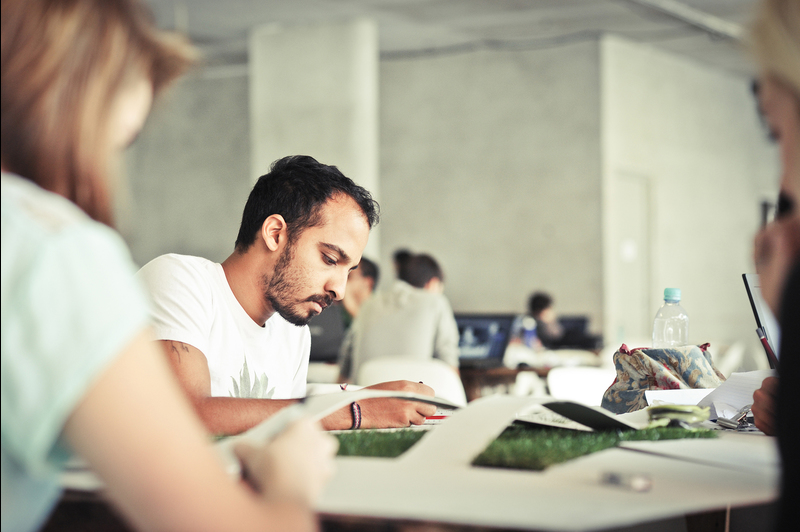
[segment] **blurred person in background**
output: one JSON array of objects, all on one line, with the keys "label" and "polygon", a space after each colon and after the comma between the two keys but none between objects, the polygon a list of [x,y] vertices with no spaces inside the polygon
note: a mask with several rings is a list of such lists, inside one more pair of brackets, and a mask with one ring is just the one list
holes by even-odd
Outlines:
[{"label": "blurred person in background", "polygon": [[450,303],[444,295],[444,275],[439,265],[433,257],[424,254],[411,256],[400,268],[400,277],[389,289],[376,294],[365,303],[344,340],[339,360],[342,381],[352,381],[357,379],[359,369],[366,360],[383,357],[406,357],[416,360],[440,359],[449,365],[458,373],[459,341],[458,329]]},{"label": "blurred person in background", "polygon": [[71,453],[81,456],[104,483],[103,493],[133,528],[145,530],[315,530],[312,505],[332,471],[336,442],[308,420],[297,422],[266,447],[239,446],[238,451],[251,486],[229,476],[169,369],[164,354],[151,339],[146,294],[134,280],[135,267],[120,236],[112,228],[113,169],[120,165],[122,152],[142,126],[155,95],[190,66],[195,52],[183,38],[156,30],[146,9],[134,0],[2,0],[2,346],[2,530],[33,531],[42,525],[61,493],[59,474]]},{"label": "blurred person in background", "polygon": [[[308,324],[311,337],[310,362],[336,363],[341,346],[346,333],[363,304],[372,294],[378,281],[379,273],[379,268],[374,262],[362,257],[357,269],[351,271],[348,276],[345,294],[341,301],[334,300],[325,310],[318,315],[311,318]],[[314,374],[310,365],[308,378],[311,382],[315,379],[327,380],[331,378]],[[333,378],[338,377],[338,372]]]},{"label": "blurred person in background", "polygon": [[536,320],[536,333],[539,340],[544,347],[551,349],[558,346],[563,336],[564,332],[558,321],[557,317],[553,308],[553,298],[548,293],[542,292],[535,292],[530,297],[528,303],[528,314]]},{"label": "blurred person in background", "polygon": [[777,434],[782,463],[781,490],[777,530],[796,530],[795,502],[800,498],[800,474],[796,444],[792,437],[796,432],[797,417],[795,410],[800,401],[798,380],[800,375],[800,212],[796,206],[800,204],[800,3],[796,0],[762,0],[752,29],[751,40],[759,68],[758,95],[761,110],[769,127],[771,137],[778,143],[782,169],[780,189],[795,207],[767,226],[756,236],[754,257],[764,299],[778,319],[781,327],[779,378],[768,378],[754,395],[753,411],[756,425],[765,432]]},{"label": "blurred person in background", "polygon": [[372,295],[379,281],[379,267],[373,261],[362,257],[357,269],[353,270],[348,277],[346,291],[342,301],[342,305],[345,312],[343,314],[345,330],[349,328],[354,318],[356,318],[362,306]]},{"label": "blurred person in background", "polygon": [[413,255],[407,248],[401,248],[394,251],[392,258],[396,276],[399,277],[401,269],[404,265]]}]

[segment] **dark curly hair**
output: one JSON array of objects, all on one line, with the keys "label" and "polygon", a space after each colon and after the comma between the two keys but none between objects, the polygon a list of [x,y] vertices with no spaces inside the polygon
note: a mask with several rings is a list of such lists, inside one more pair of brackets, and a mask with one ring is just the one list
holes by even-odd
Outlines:
[{"label": "dark curly hair", "polygon": [[295,241],[306,228],[321,224],[320,210],[323,204],[329,199],[339,194],[344,194],[350,197],[358,204],[366,218],[370,229],[379,222],[379,206],[368,191],[345,176],[334,166],[322,164],[310,156],[296,155],[285,157],[274,162],[271,167],[270,172],[260,177],[251,192],[245,206],[239,231],[235,244],[237,251],[242,252],[248,249],[255,240],[265,219],[274,214],[280,214],[287,223],[289,241]]}]

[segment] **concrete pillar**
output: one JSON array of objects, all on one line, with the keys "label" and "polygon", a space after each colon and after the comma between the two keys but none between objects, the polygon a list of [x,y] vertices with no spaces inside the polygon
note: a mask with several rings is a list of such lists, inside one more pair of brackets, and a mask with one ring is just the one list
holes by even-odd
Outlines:
[{"label": "concrete pillar", "polygon": [[[378,25],[372,20],[358,19],[352,21],[296,26],[267,25],[253,29],[249,41],[251,148],[252,174],[254,180],[268,171],[269,166],[274,160],[290,154],[303,154],[312,156],[321,162],[337,166],[343,173],[367,189],[379,200],[378,123]],[[365,256],[379,258],[379,234],[374,228]]]}]

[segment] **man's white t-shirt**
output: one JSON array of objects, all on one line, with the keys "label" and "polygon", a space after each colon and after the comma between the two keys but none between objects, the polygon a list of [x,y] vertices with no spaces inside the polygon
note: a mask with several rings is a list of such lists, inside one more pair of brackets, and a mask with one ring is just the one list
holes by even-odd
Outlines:
[{"label": "man's white t-shirt", "polygon": [[306,393],[306,381],[310,348],[310,334],[307,326],[299,327],[289,323],[276,312],[262,327],[252,320],[236,299],[227,281],[222,265],[203,258],[173,254],[168,254],[153,259],[136,274],[146,284],[152,299],[154,330],[158,339],[187,343],[201,351],[207,357],[211,379],[211,396],[218,397],[263,398],[284,399],[304,397]]}]

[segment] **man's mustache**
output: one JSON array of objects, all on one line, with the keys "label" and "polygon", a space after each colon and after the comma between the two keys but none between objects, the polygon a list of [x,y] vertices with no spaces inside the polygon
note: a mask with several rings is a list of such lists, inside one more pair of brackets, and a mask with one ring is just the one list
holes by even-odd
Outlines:
[{"label": "man's mustache", "polygon": [[306,299],[307,302],[314,302],[320,305],[323,310],[327,307],[332,304],[333,300],[332,296],[328,295],[315,295]]}]

